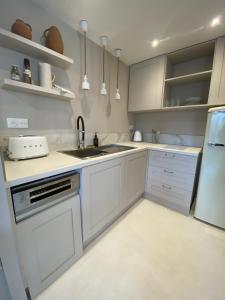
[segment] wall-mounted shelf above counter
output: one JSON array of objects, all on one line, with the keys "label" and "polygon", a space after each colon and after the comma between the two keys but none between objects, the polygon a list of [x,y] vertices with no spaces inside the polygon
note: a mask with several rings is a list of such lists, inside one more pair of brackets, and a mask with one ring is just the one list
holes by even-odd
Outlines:
[{"label": "wall-mounted shelf above counter", "polygon": [[2,88],[5,89],[20,92],[28,93],[37,95],[42,96],[51,97],[49,98],[54,98],[62,100],[66,100],[66,101],[74,99],[75,97],[74,93],[69,94],[69,93],[62,94],[61,92],[56,89],[52,89],[46,88],[39,86],[31,84],[29,84],[5,78],[2,82],[1,85]]},{"label": "wall-mounted shelf above counter", "polygon": [[59,67],[65,69],[74,63],[73,59],[70,58],[64,55],[58,53],[40,44],[20,36],[4,29],[0,28],[0,46],[6,48],[19,52],[46,62]]},{"label": "wall-mounted shelf above counter", "polygon": [[191,74],[180,76],[169,78],[165,79],[165,82],[170,85],[181,84],[197,81],[195,80],[206,80],[211,78],[212,70],[206,70],[208,71],[199,72]]}]

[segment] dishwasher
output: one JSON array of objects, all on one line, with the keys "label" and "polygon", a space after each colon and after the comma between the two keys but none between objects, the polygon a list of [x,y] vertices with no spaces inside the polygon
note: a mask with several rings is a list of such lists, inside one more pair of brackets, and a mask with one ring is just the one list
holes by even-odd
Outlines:
[{"label": "dishwasher", "polygon": [[16,226],[16,237],[22,274],[27,295],[32,299],[39,294],[52,283],[80,257],[83,253],[79,190],[80,184],[80,174],[73,171],[61,174],[20,185],[11,188],[11,192],[15,218]]}]

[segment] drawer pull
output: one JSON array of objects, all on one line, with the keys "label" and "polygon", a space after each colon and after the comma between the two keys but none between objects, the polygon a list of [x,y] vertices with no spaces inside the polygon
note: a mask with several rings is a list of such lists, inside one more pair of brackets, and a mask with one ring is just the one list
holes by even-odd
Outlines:
[{"label": "drawer pull", "polygon": [[165,154],[166,157],[170,157],[175,158],[177,156],[173,153],[174,154],[166,153]]},{"label": "drawer pull", "polygon": [[170,171],[166,169],[164,169],[164,172],[168,174],[174,174],[174,171]]},{"label": "drawer pull", "polygon": [[162,183],[162,188],[167,190],[171,190],[172,188],[173,187],[163,184]]}]

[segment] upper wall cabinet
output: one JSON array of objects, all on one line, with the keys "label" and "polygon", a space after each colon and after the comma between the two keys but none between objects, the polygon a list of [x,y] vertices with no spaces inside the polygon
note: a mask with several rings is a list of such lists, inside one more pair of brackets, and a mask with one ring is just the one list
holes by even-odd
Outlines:
[{"label": "upper wall cabinet", "polygon": [[164,97],[163,106],[164,108],[187,107],[193,107],[207,105],[210,86],[211,75],[212,73],[215,41],[210,41],[208,42],[196,45],[176,51],[167,55],[167,59],[165,79]]},{"label": "upper wall cabinet", "polygon": [[145,61],[131,66],[130,69],[130,74],[129,97],[129,102],[128,111],[132,112],[152,110],[153,109],[160,109],[162,104],[163,94],[164,79],[165,67],[165,55],[151,59]]},{"label": "upper wall cabinet", "polygon": [[215,53],[213,67],[213,72],[212,76],[208,102],[210,105],[214,105],[223,104],[225,103],[225,37],[222,37],[216,40]]}]

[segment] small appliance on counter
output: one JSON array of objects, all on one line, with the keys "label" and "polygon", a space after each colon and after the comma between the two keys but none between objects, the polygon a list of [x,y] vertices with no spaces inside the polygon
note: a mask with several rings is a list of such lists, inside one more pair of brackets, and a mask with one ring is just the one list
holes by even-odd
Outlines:
[{"label": "small appliance on counter", "polygon": [[133,141],[138,142],[142,142],[142,135],[141,131],[137,130],[135,130],[133,138]]},{"label": "small appliance on counter", "polygon": [[49,153],[47,140],[45,136],[19,136],[17,137],[9,137],[8,148],[8,157],[13,160],[21,160],[39,157],[45,156]]}]

